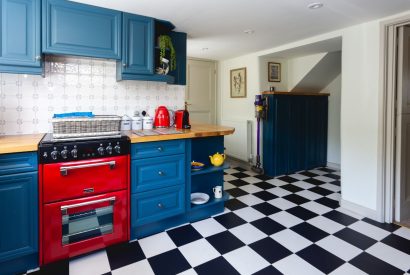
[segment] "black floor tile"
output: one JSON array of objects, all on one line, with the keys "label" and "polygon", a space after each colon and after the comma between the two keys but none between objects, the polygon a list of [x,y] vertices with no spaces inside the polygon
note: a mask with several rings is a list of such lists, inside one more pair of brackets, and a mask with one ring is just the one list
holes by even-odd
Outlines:
[{"label": "black floor tile", "polygon": [[234,198],[235,199],[231,199],[225,202],[225,207],[231,210],[232,211],[234,211],[242,208],[247,207],[247,205],[240,201]]},{"label": "black floor tile", "polygon": [[[319,186],[323,184],[325,184],[325,182],[319,180],[314,178],[308,178],[310,179],[306,179],[302,181],[318,186]],[[317,176],[316,174],[315,176]]]},{"label": "black floor tile", "polygon": [[299,180],[289,176],[280,176],[282,177],[278,177],[278,179],[288,183],[291,183],[299,181]]},{"label": "black floor tile", "polygon": [[269,183],[265,182],[257,182],[259,183],[255,183],[254,185],[265,190],[270,189],[274,187],[275,187],[275,186]]},{"label": "black floor tile", "polygon": [[224,254],[241,247],[245,245],[242,241],[241,241],[229,231],[225,231],[208,237],[206,239],[219,253]]},{"label": "black floor tile", "polygon": [[331,173],[327,174],[323,175],[323,176],[337,180],[341,179],[340,178],[340,176],[335,174],[329,174]]},{"label": "black floor tile", "polygon": [[290,228],[290,229],[294,231],[300,235],[313,242],[316,242],[330,235],[326,232],[312,225],[305,222],[295,226]]},{"label": "black floor tile", "polygon": [[390,232],[393,232],[400,228],[400,226],[392,223],[381,223],[368,218],[364,218],[363,221],[371,224],[375,226]]},{"label": "black floor tile", "polygon": [[241,167],[235,167],[232,169],[234,169],[240,172],[244,172],[247,171],[247,170]]},{"label": "black floor tile", "polygon": [[283,274],[271,265],[255,273],[252,274],[254,275],[281,275]]},{"label": "black floor tile", "polygon": [[283,198],[292,202],[298,205],[305,204],[303,203],[309,202],[309,200],[303,197],[296,194],[291,194],[289,195],[283,197]]},{"label": "black floor tile", "polygon": [[254,177],[259,179],[263,181],[269,180],[274,178],[273,177],[266,175],[255,175]]},{"label": "black floor tile", "polygon": [[253,205],[252,208],[253,208],[265,215],[268,216],[278,212],[282,211],[282,210],[270,204],[271,203],[263,202],[265,203],[256,204],[258,205]]},{"label": "black floor tile", "polygon": [[377,241],[367,236],[349,228],[344,228],[333,235],[359,248],[363,250],[365,250],[377,242]]},{"label": "black floor tile", "polygon": [[117,269],[122,267],[139,261],[145,259],[145,256],[138,242],[134,242],[130,243],[126,242],[128,243],[123,243],[111,246],[109,246],[106,250],[111,270]]},{"label": "black floor tile", "polygon": [[329,173],[336,172],[336,170],[325,167],[320,168],[316,169],[319,170]]},{"label": "black floor tile", "polygon": [[238,179],[234,180],[228,182],[236,186],[237,187],[248,185],[249,183],[244,181],[240,179]]},{"label": "black floor tile", "polygon": [[400,236],[393,234],[392,234],[388,236],[381,241],[382,242],[403,252],[410,255],[410,240],[404,238]]},{"label": "black floor tile", "polygon": [[225,228],[229,229],[246,223],[247,222],[235,214],[231,212],[224,214],[215,217],[213,218],[225,227]]},{"label": "black floor tile", "polygon": [[340,187],[341,185],[340,181],[338,180],[334,180],[336,181],[329,182],[329,184],[332,184]]},{"label": "black floor tile", "polygon": [[241,172],[237,172],[239,173],[232,173],[231,175],[239,179],[249,177],[249,175]]},{"label": "black floor tile", "polygon": [[309,177],[314,177],[319,176],[318,174],[307,171],[302,171],[304,172],[300,172],[299,174]]},{"label": "black floor tile", "polygon": [[286,190],[294,193],[299,192],[305,190],[295,185],[291,184],[287,184],[287,185],[280,186],[280,188],[282,188]]},{"label": "black floor tile", "polygon": [[273,234],[287,228],[267,217],[264,218],[260,219],[252,222],[250,223],[266,234],[269,235]]},{"label": "black floor tile", "polygon": [[253,193],[253,195],[265,201],[267,201],[277,198],[277,196],[269,192],[265,191],[261,191],[259,192]]},{"label": "black floor tile", "polygon": [[41,267],[40,270],[30,273],[30,275],[49,275],[53,274],[64,275],[69,275],[69,260],[67,259],[65,260],[63,260],[48,264]]},{"label": "black floor tile", "polygon": [[290,213],[295,216],[296,216],[305,221],[306,221],[315,217],[319,215],[318,214],[299,206],[297,206],[286,210],[286,212]]},{"label": "black floor tile", "polygon": [[188,224],[168,231],[167,232],[170,237],[173,241],[178,247],[197,240],[202,238],[202,236],[198,232],[192,225]]},{"label": "black floor tile", "polygon": [[339,267],[346,262],[339,258],[322,248],[314,244],[296,253],[296,254],[307,262],[326,274],[331,272]]},{"label": "black floor tile", "polygon": [[354,223],[358,221],[359,220],[350,216],[335,210],[330,211],[330,212],[323,214],[323,216],[341,224],[347,226]]},{"label": "black floor tile", "polygon": [[269,237],[268,237],[251,244],[248,246],[250,247],[271,264],[284,258],[292,254],[292,252],[271,238]]},{"label": "black floor tile", "polygon": [[316,186],[317,187],[310,188],[309,191],[311,191],[323,196],[326,196],[332,194],[333,192],[327,189],[326,189]]},{"label": "black floor tile", "polygon": [[322,197],[322,198],[315,200],[315,202],[319,203],[328,207],[335,209],[340,207],[340,205],[338,201],[327,198],[326,197]]},{"label": "black floor tile", "polygon": [[394,275],[398,274],[402,275],[404,272],[401,270],[375,257],[365,252],[359,255],[350,261],[348,262],[351,264],[365,272],[369,274],[376,275]]},{"label": "black floor tile", "polygon": [[212,260],[198,266],[193,269],[200,275],[220,274],[229,275],[236,275],[236,274],[240,275],[240,273],[222,257],[218,257],[218,258]]},{"label": "black floor tile", "polygon": [[243,196],[248,194],[250,193],[248,193],[243,190],[239,188],[233,188],[225,191],[230,194],[230,195],[234,197],[238,197]]},{"label": "black floor tile", "polygon": [[155,274],[165,274],[163,275],[169,274],[169,275],[173,274],[177,274],[191,268],[190,265],[182,254],[178,249],[174,249],[158,255],[150,258],[148,260]]},{"label": "black floor tile", "polygon": [[108,272],[103,274],[101,275],[112,275],[112,273],[110,272]]}]

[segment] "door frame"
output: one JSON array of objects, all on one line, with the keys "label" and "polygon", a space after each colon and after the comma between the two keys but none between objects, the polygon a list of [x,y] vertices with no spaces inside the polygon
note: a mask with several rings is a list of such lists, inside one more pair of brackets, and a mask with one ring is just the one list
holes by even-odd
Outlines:
[{"label": "door frame", "polygon": [[379,120],[381,125],[380,130],[379,137],[378,186],[377,210],[380,221],[390,223],[394,222],[395,187],[396,163],[396,135],[397,131],[396,122],[397,94],[397,87],[396,83],[397,75],[397,55],[398,31],[399,27],[410,24],[410,14],[396,19],[381,22],[381,30],[380,41],[381,45],[380,56],[380,86],[382,90],[380,96],[380,105]]}]

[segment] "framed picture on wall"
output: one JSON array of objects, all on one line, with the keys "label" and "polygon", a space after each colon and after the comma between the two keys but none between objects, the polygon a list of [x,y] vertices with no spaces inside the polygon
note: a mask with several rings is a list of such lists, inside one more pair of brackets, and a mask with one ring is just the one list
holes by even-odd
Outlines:
[{"label": "framed picture on wall", "polygon": [[246,96],[246,84],[247,86],[246,77],[246,68],[244,67],[245,68],[240,68],[231,70],[230,73],[230,92],[231,98],[245,98]]},{"label": "framed picture on wall", "polygon": [[268,81],[271,82],[280,82],[281,80],[281,65],[280,63],[272,62],[268,62]]}]

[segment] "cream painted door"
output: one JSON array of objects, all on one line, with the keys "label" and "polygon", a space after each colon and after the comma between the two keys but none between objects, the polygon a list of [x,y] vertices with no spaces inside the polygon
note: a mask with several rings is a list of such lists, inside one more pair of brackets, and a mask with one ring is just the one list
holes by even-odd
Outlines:
[{"label": "cream painted door", "polygon": [[397,156],[396,160],[395,209],[395,220],[399,222],[406,220],[410,220],[410,27],[404,27],[399,28],[399,37],[398,41],[399,45],[398,49],[397,94],[397,129],[396,148]]},{"label": "cream painted door", "polygon": [[216,62],[214,61],[203,60],[188,58],[187,71],[187,79],[186,100],[190,105],[188,108],[190,115],[190,123],[207,123],[214,124],[216,120]]}]

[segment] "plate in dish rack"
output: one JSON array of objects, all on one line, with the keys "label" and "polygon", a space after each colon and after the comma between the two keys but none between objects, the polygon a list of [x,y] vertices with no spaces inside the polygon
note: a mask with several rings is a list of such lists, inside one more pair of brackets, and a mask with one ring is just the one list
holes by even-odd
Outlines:
[{"label": "plate in dish rack", "polygon": [[191,203],[199,205],[199,204],[203,204],[209,201],[210,198],[208,194],[204,193],[191,193]]}]

